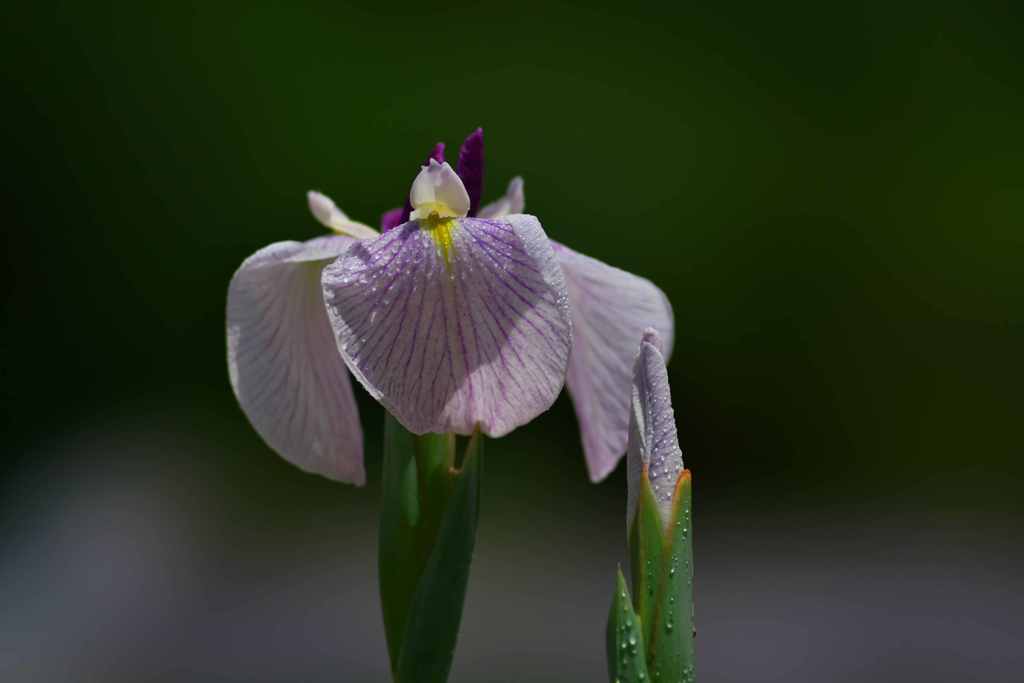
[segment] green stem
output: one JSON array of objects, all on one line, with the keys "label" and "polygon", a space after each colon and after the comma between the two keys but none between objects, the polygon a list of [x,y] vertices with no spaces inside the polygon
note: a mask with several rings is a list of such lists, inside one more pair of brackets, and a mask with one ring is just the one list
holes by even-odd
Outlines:
[{"label": "green stem", "polygon": [[456,470],[456,442],[453,434],[411,435],[388,414],[385,425],[379,558],[380,591],[392,674],[396,683],[444,683],[449,671],[457,637],[474,544],[478,516],[482,439],[478,434],[471,438],[460,468]]}]

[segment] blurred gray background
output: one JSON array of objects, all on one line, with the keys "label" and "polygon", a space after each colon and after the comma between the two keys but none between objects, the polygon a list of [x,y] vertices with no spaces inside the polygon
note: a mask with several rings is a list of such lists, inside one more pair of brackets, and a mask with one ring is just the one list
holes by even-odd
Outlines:
[{"label": "blurred gray background", "polygon": [[[2,386],[4,447],[0,475],[0,681],[383,681],[388,674],[375,577],[381,410],[359,389],[370,483],[361,490],[300,473],[265,448],[236,405],[227,380],[223,325],[227,282],[242,259],[269,242],[319,235],[303,193],[318,187],[366,223],[401,202],[421,160],[438,139],[454,147],[478,124],[487,132],[486,198],[496,197],[515,173],[526,177],[527,206],[556,240],[658,282],[674,303],[678,329],[670,375],[686,465],[694,472],[698,667],[700,681],[1009,681],[1024,668],[1021,403],[1024,294],[1022,16],[1012,3],[623,5],[611,10],[571,3],[370,5],[15,3],[1,29],[6,207]],[[616,564],[625,560],[625,479],[621,468],[600,486],[587,483],[574,414],[564,395],[549,413],[487,448],[481,526],[452,681],[597,681],[605,678],[603,630]]]}]

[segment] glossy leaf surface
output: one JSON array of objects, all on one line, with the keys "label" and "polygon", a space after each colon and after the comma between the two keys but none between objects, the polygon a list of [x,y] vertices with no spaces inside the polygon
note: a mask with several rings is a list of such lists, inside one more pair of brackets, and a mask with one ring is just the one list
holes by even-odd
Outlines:
[{"label": "glossy leaf surface", "polygon": [[617,573],[617,581],[611,604],[607,626],[607,659],[609,683],[642,683],[649,680],[645,658],[645,650],[640,620],[633,608],[625,579],[620,568]]}]

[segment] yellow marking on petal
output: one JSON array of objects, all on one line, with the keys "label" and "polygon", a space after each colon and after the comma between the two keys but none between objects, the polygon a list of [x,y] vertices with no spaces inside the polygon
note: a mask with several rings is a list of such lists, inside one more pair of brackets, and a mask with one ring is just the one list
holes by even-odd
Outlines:
[{"label": "yellow marking on petal", "polygon": [[433,240],[445,262],[446,268],[451,268],[451,255],[454,249],[453,233],[458,224],[457,219],[449,217],[439,217],[435,212],[427,218],[419,221],[420,228],[426,232]]}]

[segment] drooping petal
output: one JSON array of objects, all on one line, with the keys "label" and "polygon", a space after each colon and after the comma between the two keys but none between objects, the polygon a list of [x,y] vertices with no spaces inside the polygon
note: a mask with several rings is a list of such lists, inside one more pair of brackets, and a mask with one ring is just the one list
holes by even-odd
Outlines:
[{"label": "drooping petal", "polygon": [[366,225],[352,220],[327,196],[316,191],[308,191],[307,200],[310,211],[321,224],[338,233],[361,239],[375,237],[380,233]]},{"label": "drooping petal", "polygon": [[401,224],[402,221],[403,207],[396,207],[385,212],[381,215],[380,222],[381,233],[386,232]]},{"label": "drooping petal", "polygon": [[229,377],[237,399],[255,429],[272,449],[301,469],[345,482],[361,485],[365,482],[362,433],[352,388],[344,362],[339,356],[323,302],[320,280],[322,268],[356,240],[341,236],[329,236],[305,242],[279,242],[260,250],[244,261],[230,282],[227,306],[227,338]]},{"label": "drooping petal", "polygon": [[466,218],[437,222],[410,222],[371,241],[357,242],[323,271],[324,297],[342,356],[357,379],[410,431],[471,433],[478,423],[485,434],[500,437],[537,416],[553,403],[564,381],[571,342],[571,323],[564,279],[552,248],[536,217],[515,214],[497,222]]},{"label": "drooping petal", "polygon": [[522,178],[517,176],[511,180],[504,195],[495,201],[481,208],[477,215],[481,218],[498,218],[510,214],[521,213],[525,207],[524,182]]},{"label": "drooping petal", "polygon": [[664,338],[667,351],[672,349],[674,327],[672,309],[665,294],[650,281],[613,267],[553,242],[556,253],[565,275],[574,324],[574,340],[567,378],[567,386],[578,418],[589,476],[593,482],[600,481],[612,471],[626,450],[629,419],[629,391],[637,339],[645,328],[652,327]]},{"label": "drooping petal", "polygon": [[[432,160],[442,165],[446,159],[444,154],[446,146],[443,142],[437,142],[423,164],[429,166]],[[409,221],[413,207],[408,196],[406,196],[404,206],[400,216],[399,225]]]},{"label": "drooping petal", "polygon": [[684,467],[671,400],[668,378],[660,338],[655,329],[649,328],[643,334],[639,352],[634,363],[629,426],[628,453],[628,484],[627,524],[631,524],[637,501],[641,476],[645,466],[663,520],[669,520],[671,513],[672,499],[678,478]]},{"label": "drooping petal", "polygon": [[410,215],[412,219],[424,219],[434,216],[441,218],[463,217],[469,213],[469,197],[461,180],[449,164],[436,162],[432,158],[428,165],[421,168],[411,187],[410,200],[413,210]]},{"label": "drooping petal", "polygon": [[461,146],[457,166],[457,173],[466,187],[470,200],[469,216],[476,216],[479,209],[483,191],[484,171],[484,149],[482,128],[478,128],[469,135]]}]

